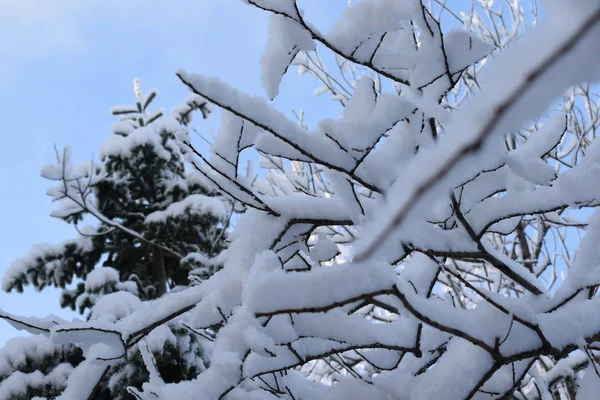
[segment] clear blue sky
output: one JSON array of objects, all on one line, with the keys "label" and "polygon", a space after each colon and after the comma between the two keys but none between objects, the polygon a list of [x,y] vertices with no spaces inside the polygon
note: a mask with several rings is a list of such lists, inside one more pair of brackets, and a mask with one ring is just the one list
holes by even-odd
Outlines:
[{"label": "clear blue sky", "polygon": [[[41,166],[54,160],[54,143],[60,149],[66,145],[72,145],[75,161],[89,160],[110,133],[112,118],[108,111],[111,106],[130,103],[133,99],[132,79],[139,76],[144,90],[159,88],[158,106],[170,112],[172,106],[184,100],[188,93],[173,72],[178,68],[218,76],[240,89],[253,94],[264,95],[260,85],[259,58],[266,44],[267,16],[237,0],[153,0],[149,2],[141,0],[0,0],[0,113],[2,120],[0,155],[0,209],[2,213],[0,236],[0,275],[17,258],[26,254],[33,244],[54,243],[74,237],[76,233],[71,226],[48,216],[53,207],[45,193],[49,183],[40,177]],[[40,293],[29,289],[24,294],[0,292],[0,308],[12,313],[33,316],[44,316],[51,313],[70,319],[77,314],[59,308],[58,290],[46,289]],[[318,84],[311,78],[291,71],[281,91],[288,94],[275,102],[281,110],[287,112],[298,105],[297,98],[309,98]],[[307,0],[299,2],[308,10],[307,16],[318,25],[328,24],[346,4],[345,0],[326,1]],[[323,95],[305,109],[308,117],[323,116],[323,107],[333,107]],[[19,333],[5,323],[0,321],[0,344]],[[204,126],[218,128],[218,119],[212,118]]]}]

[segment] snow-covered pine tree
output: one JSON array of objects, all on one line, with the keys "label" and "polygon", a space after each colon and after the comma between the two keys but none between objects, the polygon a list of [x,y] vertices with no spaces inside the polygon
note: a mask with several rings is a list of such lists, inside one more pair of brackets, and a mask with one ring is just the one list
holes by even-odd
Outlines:
[{"label": "snow-covered pine tree", "polygon": [[[29,284],[40,290],[51,285],[62,289],[61,306],[75,308],[90,321],[114,322],[134,311],[142,302],[186,286],[211,275],[220,265],[219,256],[226,246],[227,208],[223,201],[207,188],[204,181],[185,170],[183,157],[175,140],[176,134],[191,122],[193,112],[198,111],[206,118],[210,110],[209,104],[199,96],[191,95],[185,103],[175,108],[172,117],[164,117],[162,110],[150,114],[149,107],[157,94],[156,89],[142,96],[139,81],[134,80],[135,105],[115,107],[110,111],[121,119],[113,125],[113,135],[103,144],[100,154],[101,162],[71,166],[69,149],[58,155],[58,164],[44,167],[42,172],[45,177],[59,183],[48,192],[60,205],[53,215],[73,225],[79,234],[76,238],[57,245],[37,245],[24,257],[14,262],[3,278],[3,289],[20,291]],[[63,390],[70,373],[84,358],[80,347],[55,344],[42,334],[10,341],[0,352],[0,398],[9,400],[30,399],[34,396],[53,398]],[[182,318],[162,327],[142,344],[151,356],[164,379],[173,382],[191,378],[205,368],[206,356],[196,334],[184,326]],[[128,399],[127,386],[139,387],[149,377],[137,345],[106,374],[96,388],[95,399]],[[78,227],[87,215],[100,221],[96,227]],[[54,317],[55,323],[64,322]]]},{"label": "snow-covered pine tree", "polygon": [[[222,200],[209,193],[204,181],[186,171],[182,154],[175,142],[175,134],[191,122],[192,111],[199,110],[206,117],[210,109],[208,103],[198,96],[191,96],[185,103],[174,110],[172,118],[162,118],[163,111],[149,112],[149,108],[158,93],[154,89],[144,96],[140,91],[139,80],[134,80],[135,105],[112,107],[111,113],[122,118],[113,125],[113,135],[106,140],[100,151],[101,163],[85,163],[70,169],[70,148],[57,155],[57,164],[45,166],[42,173],[46,178],[59,182],[47,192],[61,205],[51,214],[73,225],[78,231],[77,238],[55,245],[37,245],[24,257],[15,261],[5,274],[2,284],[5,291],[22,291],[25,285],[31,285],[40,290],[49,285],[63,289],[61,306],[79,310],[82,314],[93,305],[97,296],[120,290],[130,291],[143,300],[159,297],[175,287],[188,285],[190,272],[205,278],[213,272],[215,265],[211,260],[225,248],[226,209]],[[95,217],[99,222],[94,228],[78,226],[86,216]],[[78,281],[74,288],[68,287],[74,280]]]}]

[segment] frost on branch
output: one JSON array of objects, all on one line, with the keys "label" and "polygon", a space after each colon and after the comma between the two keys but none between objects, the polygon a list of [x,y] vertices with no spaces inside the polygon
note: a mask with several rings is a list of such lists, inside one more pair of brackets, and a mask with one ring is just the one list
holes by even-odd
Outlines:
[{"label": "frost on branch", "polygon": [[[220,271],[190,288],[169,293],[112,322],[108,319],[51,329],[98,331],[98,341],[88,348],[97,359],[146,343],[167,324],[183,318],[190,329],[214,339],[209,367],[189,379],[170,383],[154,369],[151,355],[141,349],[149,380],[131,392],[140,399],[259,399],[448,399],[570,399],[593,392],[598,384],[600,325],[597,290],[600,284],[599,217],[596,212],[600,191],[593,183],[600,172],[600,148],[595,136],[599,106],[591,84],[599,78],[596,39],[600,33],[600,7],[593,2],[552,2],[544,20],[522,32],[522,3],[507,2],[508,15],[490,2],[478,2],[491,21],[488,27],[477,13],[458,20],[472,32],[446,30],[435,17],[445,9],[425,7],[418,1],[364,1],[346,10],[327,35],[315,30],[292,1],[255,0],[246,2],[287,21],[337,57],[339,75],[317,62],[316,52],[298,53],[305,68],[333,93],[342,109],[337,118],[324,116],[313,130],[305,126],[300,115],[295,122],[262,98],[249,96],[214,78],[178,70],[179,79],[195,94],[223,110],[221,126],[209,155],[200,152],[186,132],[178,132],[179,146],[194,169],[242,211]],[[240,153],[250,147],[258,151],[260,170],[239,168]],[[87,358],[72,376],[97,372]],[[485,58],[492,49],[491,42],[500,49],[493,57]],[[107,336],[120,339],[107,347]],[[270,82],[278,84],[280,68]]]}]

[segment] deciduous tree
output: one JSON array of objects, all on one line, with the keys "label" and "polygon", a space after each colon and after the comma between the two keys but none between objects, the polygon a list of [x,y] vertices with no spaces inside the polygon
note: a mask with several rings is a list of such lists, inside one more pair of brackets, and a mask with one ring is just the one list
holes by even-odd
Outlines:
[{"label": "deciduous tree", "polygon": [[[62,399],[93,398],[96,384],[127,352],[167,322],[186,315],[193,330],[215,333],[210,367],[191,380],[166,384],[147,351],[143,355],[150,379],[130,392],[138,399],[411,399],[550,399],[594,398],[600,387],[599,361],[600,319],[598,303],[600,218],[594,211],[600,197],[599,186],[594,183],[600,169],[600,154],[595,134],[598,121],[598,99],[591,84],[600,78],[597,40],[600,35],[600,5],[593,1],[545,1],[542,14],[525,12],[521,2],[477,1],[462,15],[447,2],[367,0],[348,7],[327,34],[320,31],[306,18],[295,0],[245,0],[251,6],[270,14],[268,46],[262,60],[262,82],[268,98],[275,98],[290,64],[314,75],[323,86],[315,94],[329,93],[342,109],[339,117],[325,117],[314,127],[283,114],[262,98],[246,95],[218,79],[179,70],[176,75],[195,94],[222,109],[222,123],[209,155],[199,150],[185,131],[176,136],[191,165],[242,210],[221,270],[200,284],[150,302],[115,323],[65,323],[46,328],[52,342],[73,344],[85,350],[85,359],[71,374]],[[239,154],[250,147],[260,153],[262,170],[242,172]],[[340,72],[328,67],[315,51],[332,53]],[[24,319],[32,331],[50,322]],[[460,21],[460,29],[444,28],[444,21]]]}]

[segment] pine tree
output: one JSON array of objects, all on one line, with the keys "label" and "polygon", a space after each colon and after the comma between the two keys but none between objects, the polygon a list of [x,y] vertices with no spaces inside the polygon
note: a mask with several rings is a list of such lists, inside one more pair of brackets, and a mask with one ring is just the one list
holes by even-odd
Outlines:
[{"label": "pine tree", "polygon": [[[179,286],[187,286],[191,272],[205,278],[214,271],[214,265],[209,262],[225,248],[225,209],[222,201],[210,195],[203,181],[186,172],[183,157],[175,140],[175,134],[191,122],[191,112],[199,109],[205,118],[210,111],[207,102],[198,96],[192,96],[173,112],[175,118],[162,118],[163,111],[149,113],[149,107],[157,94],[156,89],[143,96],[137,79],[134,84],[136,104],[111,108],[111,113],[122,118],[112,126],[114,135],[103,144],[100,152],[101,164],[86,163],[69,170],[70,149],[58,155],[58,163],[44,168],[43,175],[60,183],[48,193],[62,203],[53,215],[75,226],[80,234],[76,238],[57,245],[35,245],[30,253],[13,264],[3,279],[3,290],[22,292],[25,285],[30,284],[40,290],[47,286],[53,286],[63,289],[61,305],[83,313],[92,307],[97,296],[120,290],[130,291],[143,300],[153,299]],[[78,224],[90,214],[100,219],[98,227],[79,229]],[[68,287],[75,278],[82,280],[73,288]],[[63,186],[69,182],[76,182],[65,190]],[[84,283],[91,273],[93,278]],[[104,269],[96,268],[101,264]]]},{"label": "pine tree", "polygon": [[[57,164],[46,166],[41,174],[59,183],[47,192],[60,204],[53,215],[74,226],[79,234],[76,238],[56,245],[37,245],[24,257],[14,262],[3,278],[3,290],[21,292],[27,284],[40,290],[50,285],[62,289],[61,306],[76,309],[89,321],[115,322],[139,308],[143,301],[154,299],[197,281],[208,277],[219,268],[219,256],[226,246],[227,206],[207,188],[206,182],[186,170],[183,156],[174,136],[187,130],[194,111],[200,111],[205,119],[210,111],[209,104],[199,96],[192,95],[173,111],[173,117],[164,117],[162,111],[149,112],[149,107],[156,97],[158,91],[152,90],[145,96],[141,93],[139,81],[134,80],[135,105],[114,107],[110,112],[121,119],[113,125],[113,135],[102,145],[99,163],[70,164],[70,148],[57,155]],[[183,317],[156,329],[151,338],[129,349],[126,357],[108,371],[96,389],[94,398],[103,399],[131,398],[127,387],[138,387],[149,378],[139,347],[149,350],[163,379],[172,383],[192,378],[207,366],[206,356],[198,335],[186,327]],[[55,345],[45,334],[13,339],[0,352],[0,361],[11,368],[0,370],[0,397],[12,400],[29,399],[35,396],[53,398],[61,393],[71,372],[85,357],[80,347]],[[91,216],[101,221],[96,227],[78,227]],[[19,348],[18,355],[10,349]]]}]

